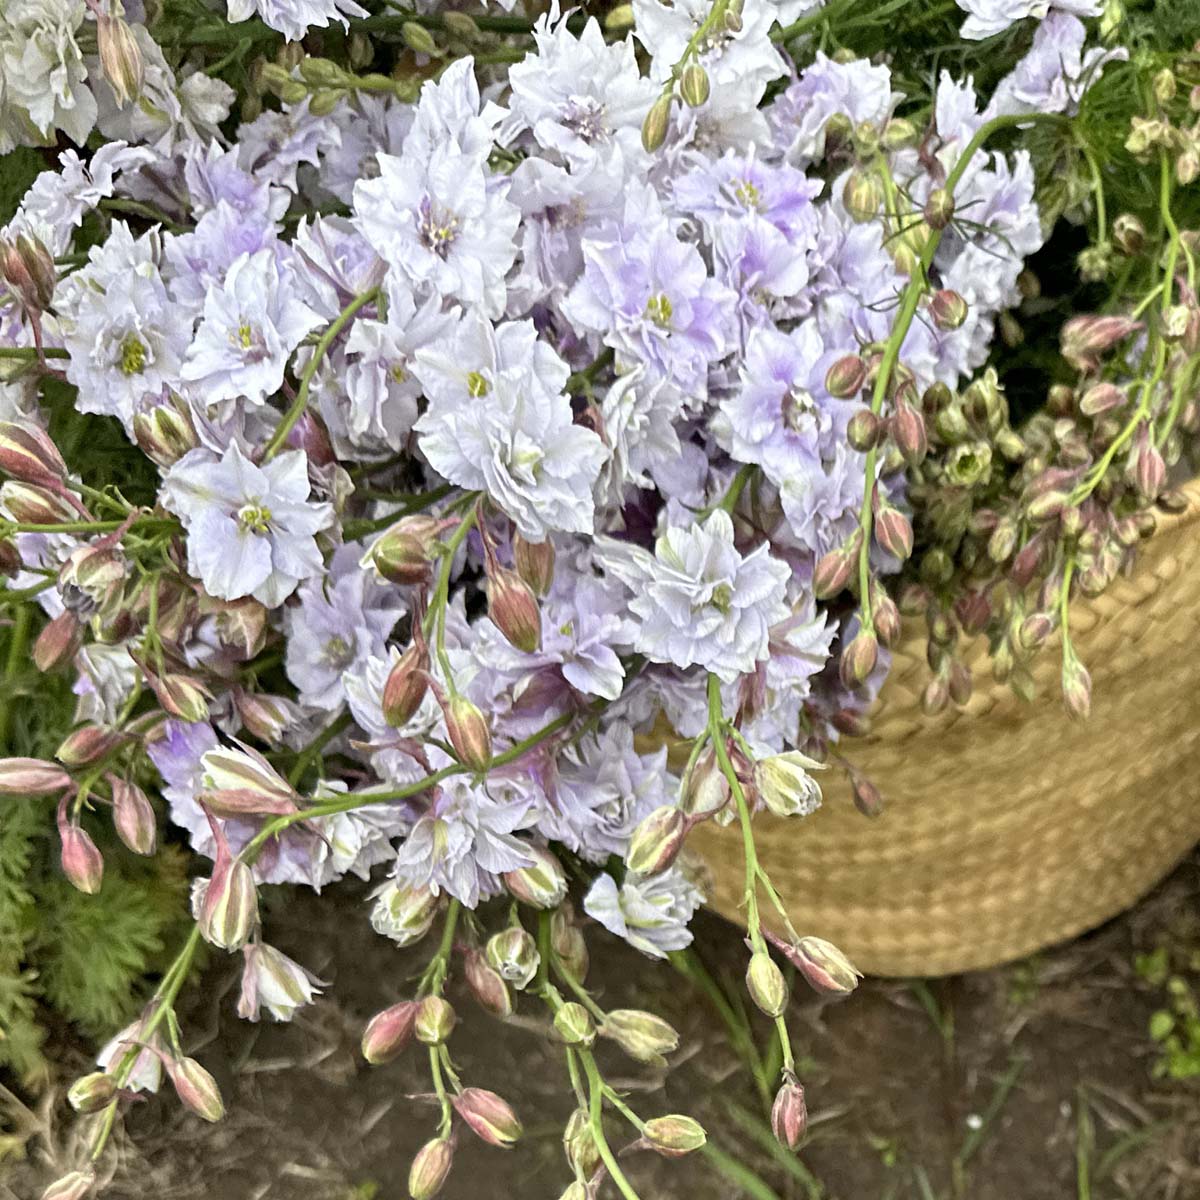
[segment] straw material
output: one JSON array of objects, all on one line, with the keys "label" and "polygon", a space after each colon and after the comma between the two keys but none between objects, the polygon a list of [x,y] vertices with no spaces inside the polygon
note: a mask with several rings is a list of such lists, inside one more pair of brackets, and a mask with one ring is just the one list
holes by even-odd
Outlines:
[{"label": "straw material", "polygon": [[[966,708],[925,718],[918,701],[929,676],[923,640],[915,627],[906,631],[866,738],[843,741],[842,750],[883,791],[885,812],[873,821],[858,814],[840,771],[823,775],[825,803],[803,822],[756,818],[758,857],[786,901],[796,930],[828,938],[868,973],[895,976],[937,975],[988,967],[1015,959],[1094,927],[1132,904],[1162,878],[1200,838],[1200,483],[1192,483],[1187,512],[1168,518],[1141,548],[1133,576],[1119,579],[1099,599],[1078,601],[1071,609],[1072,638],[1093,679],[1093,716],[1081,724],[1069,720],[1060,701],[1058,647],[1048,646],[1034,659],[1038,698],[1028,705],[992,682],[983,638],[966,650],[977,688]],[[713,908],[742,923],[743,871],[739,830],[704,824],[689,839],[714,871]]]}]

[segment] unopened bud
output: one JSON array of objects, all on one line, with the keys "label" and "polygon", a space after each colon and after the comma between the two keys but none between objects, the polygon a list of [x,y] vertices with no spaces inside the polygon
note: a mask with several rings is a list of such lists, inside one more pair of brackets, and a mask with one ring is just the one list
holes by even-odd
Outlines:
[{"label": "unopened bud", "polygon": [[522,1126],[509,1104],[495,1093],[479,1088],[467,1088],[452,1099],[455,1110],[473,1132],[487,1144],[504,1148],[511,1147],[521,1136]]},{"label": "unopened bud", "polygon": [[642,1136],[649,1147],[664,1157],[681,1157],[702,1147],[707,1140],[705,1131],[699,1123],[687,1115],[672,1114],[647,1120],[642,1130]]},{"label": "unopened bud", "polygon": [[560,1007],[554,1017],[554,1027],[559,1036],[565,1044],[573,1046],[580,1045],[588,1048],[594,1043],[596,1035],[596,1026],[591,1016],[581,1004],[574,1002],[567,1002]]},{"label": "unopened bud", "polygon": [[81,1077],[73,1083],[68,1091],[68,1100],[74,1110],[83,1113],[95,1112],[107,1106],[116,1094],[116,1084],[114,1079],[104,1071],[97,1071]]},{"label": "unopened bud", "polygon": [[512,544],[514,563],[518,574],[537,596],[545,596],[549,591],[553,581],[555,562],[555,551],[553,542],[548,538],[540,543],[534,543],[527,540],[518,533],[514,535]]},{"label": "unopened bud", "polygon": [[780,1016],[786,1009],[788,1001],[788,989],[783,974],[768,952],[759,950],[752,955],[746,974],[747,991],[757,1007],[767,1016],[773,1018]]},{"label": "unopened bud", "polygon": [[239,949],[250,936],[258,919],[257,893],[250,866],[230,856],[227,845],[223,851],[219,846],[217,860],[201,902],[198,922],[202,935],[210,944],[229,950]]},{"label": "unopened bud", "polygon": [[64,811],[60,806],[58,823],[61,845],[61,866],[70,883],[77,889],[86,894],[96,894],[100,890],[104,867],[103,857],[88,834],[77,824],[66,819]]},{"label": "unopened bud", "polygon": [[206,1121],[219,1122],[224,1116],[224,1104],[214,1077],[197,1061],[187,1056],[176,1060],[167,1060],[167,1070],[176,1093],[180,1100],[186,1107]]},{"label": "unopened bud", "polygon": [[59,766],[40,759],[21,757],[0,758],[0,796],[40,796],[51,795],[67,788],[71,782],[69,774]]},{"label": "unopened bud", "polygon": [[513,1011],[512,998],[508,987],[498,971],[494,969],[478,951],[471,949],[465,956],[464,977],[476,1001],[489,1013],[500,1018],[508,1017]]},{"label": "unopened bud", "polygon": [[138,447],[160,467],[169,467],[200,444],[189,406],[182,398],[172,400],[137,413],[133,417],[133,433]]},{"label": "unopened bud", "polygon": [[649,109],[642,126],[641,137],[643,147],[649,154],[657,151],[664,143],[669,125],[672,106],[672,95],[667,93],[660,96]]},{"label": "unopened bud", "polygon": [[1064,658],[1062,670],[1062,692],[1065,705],[1070,716],[1078,720],[1084,720],[1090,715],[1091,703],[1091,681],[1090,674],[1081,662],[1072,655]]},{"label": "unopened bud", "polygon": [[432,517],[415,516],[400,519],[371,544],[363,557],[361,566],[372,566],[379,575],[390,582],[408,585],[416,585],[427,581],[430,573],[430,551],[443,524]]},{"label": "unopened bud", "polygon": [[1126,391],[1107,381],[1093,385],[1086,390],[1079,401],[1079,410],[1084,416],[1097,417],[1121,407],[1127,402],[1128,397]]},{"label": "unopened bud", "polygon": [[546,847],[527,844],[523,848],[524,852],[533,859],[533,863],[504,874],[503,879],[508,891],[519,900],[535,908],[546,910],[555,908],[561,903],[567,892],[567,879],[561,864],[556,856]]},{"label": "unopened bud", "polygon": [[156,840],[156,820],[154,811],[144,791],[134,783],[114,777],[111,781],[113,805],[113,820],[115,829],[122,842],[133,852],[147,857],[154,853]]},{"label": "unopened bud", "polygon": [[441,1045],[449,1038],[457,1021],[457,1016],[451,1004],[439,995],[430,995],[420,1001],[415,1019],[414,1030],[417,1039],[427,1045]]},{"label": "unopened bud", "polygon": [[1142,221],[1133,213],[1122,213],[1115,218],[1112,225],[1112,241],[1120,252],[1128,257],[1135,257],[1143,251],[1146,241],[1146,230]]},{"label": "unopened bud", "polygon": [[586,941],[582,932],[570,917],[568,910],[569,906],[565,905],[555,910],[551,916],[551,942],[555,955],[569,975],[581,982],[586,978],[589,966],[589,958]]},{"label": "unopened bud", "polygon": [[875,521],[875,534],[880,547],[895,558],[906,560],[911,556],[913,548],[913,528],[907,516],[895,507],[882,503],[879,508]]},{"label": "unopened bud", "polygon": [[24,524],[52,525],[65,523],[76,519],[78,515],[68,502],[43,486],[10,479],[0,485],[0,506],[14,521]]},{"label": "unopened bud", "polygon": [[526,653],[535,653],[541,646],[541,615],[537,599],[532,589],[517,572],[496,565],[489,573],[487,579],[488,615],[511,645]]},{"label": "unopened bud", "polygon": [[872,781],[856,772],[850,776],[851,788],[853,801],[857,810],[863,815],[869,818],[875,818],[882,814],[884,807],[884,803],[882,794]]},{"label": "unopened bud", "polygon": [[402,727],[415,716],[428,690],[428,678],[429,656],[425,646],[414,641],[397,659],[388,676],[382,695],[382,712],[387,723],[394,728]]},{"label": "unopened bud", "polygon": [[1064,358],[1079,371],[1088,371],[1095,369],[1099,364],[1099,356],[1142,327],[1142,323],[1120,315],[1104,316],[1088,314],[1069,319],[1063,326],[1060,336],[1061,351]]},{"label": "unopened bud", "polygon": [[[573,1111],[564,1128],[563,1135],[564,1152],[568,1162],[574,1172],[579,1176],[586,1179],[593,1175],[600,1165],[601,1159],[591,1124],[590,1115],[586,1109],[579,1108]],[[594,1200],[585,1191],[583,1200]],[[565,1200],[566,1193],[559,1200]]]},{"label": "unopened bud", "polygon": [[432,57],[438,56],[441,52],[431,34],[425,27],[414,21],[404,21],[401,27],[401,35],[406,44],[416,52]]},{"label": "unopened bud", "polygon": [[817,991],[826,995],[839,996],[848,994],[855,989],[861,974],[841,951],[831,943],[820,938],[810,936],[801,938],[796,943],[781,947],[788,958],[804,976],[807,982]]},{"label": "unopened bud", "polygon": [[56,279],[53,258],[42,241],[31,233],[21,233],[12,244],[0,241],[0,274],[10,286],[25,307],[36,312],[44,311],[51,305]]},{"label": "unopened bud", "polygon": [[694,108],[702,107],[708,99],[710,92],[710,84],[707,72],[699,62],[692,58],[683,70],[680,81],[680,94],[685,103]]},{"label": "unopened bud", "polygon": [[857,556],[844,547],[840,547],[825,554],[816,563],[813,575],[813,590],[815,598],[819,600],[830,599],[840,593],[849,583],[857,562]]},{"label": "unopened bud", "polygon": [[804,1091],[800,1084],[792,1078],[787,1078],[777,1093],[772,1107],[771,1120],[772,1131],[779,1144],[790,1150],[795,1150],[803,1138],[807,1127],[807,1112]]},{"label": "unopened bud", "polygon": [[731,794],[729,784],[719,764],[714,750],[709,745],[700,755],[684,782],[681,809],[688,816],[695,819],[702,819],[715,815],[727,806]]},{"label": "unopened bud", "polygon": [[936,188],[930,194],[924,207],[923,214],[925,222],[935,231],[940,231],[945,229],[954,218],[955,206],[953,195],[944,188]]},{"label": "unopened bud", "polygon": [[53,485],[61,482],[66,476],[66,466],[56,446],[44,431],[34,424],[0,421],[0,470],[23,482],[41,485]]},{"label": "unopened bud", "polygon": [[292,702],[281,697],[260,693],[249,693],[239,690],[234,692],[234,703],[244,726],[252,735],[272,746],[277,745],[286,731],[294,724],[298,717]]},{"label": "unopened bud", "polygon": [[638,1061],[660,1065],[664,1063],[664,1055],[675,1050],[679,1043],[679,1035],[667,1022],[653,1014],[639,1010],[617,1009],[607,1013],[598,1030],[600,1036],[616,1042],[625,1052]]},{"label": "unopened bud", "polygon": [[168,713],[187,723],[195,723],[208,720],[209,710],[206,696],[208,689],[195,678],[179,673],[169,673],[158,678],[153,688],[161,706]]},{"label": "unopened bud", "polygon": [[914,406],[904,401],[898,401],[891,419],[891,432],[893,440],[909,465],[918,465],[924,458],[927,452],[928,440],[924,419]]},{"label": "unopened bud", "polygon": [[[464,41],[470,41],[480,36],[480,29],[476,21],[466,13],[451,10],[443,13],[442,18],[443,24],[447,32]],[[370,44],[369,39],[363,38]],[[374,52],[372,47],[372,58]]]},{"label": "unopened bud", "polygon": [[842,399],[848,399],[858,395],[865,383],[868,371],[867,364],[860,355],[847,355],[834,362],[826,374],[825,386],[830,395]]},{"label": "unopened bud", "polygon": [[504,979],[519,990],[523,990],[533,979],[540,964],[540,957],[535,940],[522,926],[513,925],[495,934],[488,940],[486,947],[487,961]]},{"label": "unopened bud", "polygon": [[933,294],[929,302],[930,313],[937,328],[943,331],[951,331],[960,328],[966,320],[969,309],[966,301],[959,293],[949,289],[941,289]]},{"label": "unopened bud", "polygon": [[790,751],[759,760],[754,764],[753,777],[755,789],[769,811],[778,816],[808,815],[820,805],[821,797],[820,787],[809,772],[820,769],[820,764],[797,751]]},{"label": "unopened bud", "polygon": [[860,631],[842,652],[840,664],[840,673],[842,681],[847,687],[854,688],[864,683],[874,670],[878,660],[878,642],[874,635],[865,631]]},{"label": "unopened bud", "polygon": [[866,452],[878,446],[884,434],[883,422],[873,412],[864,408],[856,412],[847,424],[847,439],[852,448],[861,452]]},{"label": "unopened bud", "polygon": [[364,1031],[361,1046],[363,1058],[372,1065],[378,1065],[392,1060],[402,1052],[412,1038],[420,1003],[416,1001],[403,1001],[381,1011],[371,1018]]},{"label": "unopened bud", "polygon": [[430,1200],[440,1192],[452,1166],[454,1151],[452,1139],[446,1138],[436,1138],[423,1145],[414,1158],[409,1172],[408,1187],[411,1200]]},{"label": "unopened bud", "polygon": [[128,22],[119,16],[101,14],[97,19],[97,38],[98,54],[103,71],[119,108],[140,96],[143,85],[144,65],[141,50]]},{"label": "unopened bud", "polygon": [[49,1184],[41,1194],[41,1200],[83,1200],[95,1186],[96,1178],[94,1169],[89,1166],[81,1170],[72,1171]]},{"label": "unopened bud", "polygon": [[626,862],[630,871],[636,874],[648,876],[659,874],[672,864],[682,847],[688,828],[688,819],[681,810],[673,806],[662,806],[645,817],[633,831],[626,856]]},{"label": "unopened bud", "polygon": [[864,223],[874,220],[879,214],[883,201],[883,185],[875,173],[856,169],[851,171],[842,195],[844,207],[852,220],[858,223]]},{"label": "unopened bud", "polygon": [[462,694],[455,694],[449,698],[443,706],[448,735],[457,756],[464,765],[475,771],[485,771],[492,760],[492,738],[486,719],[480,709]]}]

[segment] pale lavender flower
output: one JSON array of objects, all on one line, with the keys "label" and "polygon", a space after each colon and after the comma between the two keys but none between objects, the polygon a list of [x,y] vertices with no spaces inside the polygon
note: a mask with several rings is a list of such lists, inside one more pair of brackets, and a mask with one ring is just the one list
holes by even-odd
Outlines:
[{"label": "pale lavender flower", "polygon": [[310,100],[306,98],[297,104],[284,106],[282,110],[266,110],[251,123],[240,127],[238,133],[239,163],[243,169],[266,181],[293,192],[299,191],[298,177],[301,167],[317,167],[323,154],[336,145],[340,136],[338,128],[322,117],[313,114],[310,110]]},{"label": "pale lavender flower", "polygon": [[321,574],[324,564],[314,536],[334,523],[331,505],[311,502],[306,456],[303,451],[283,452],[260,468],[247,459],[234,442],[219,460],[210,450],[193,450],[170,468],[163,481],[162,503],[181,518],[187,530],[188,569],[213,596],[230,601],[250,594],[270,608],[282,603],[302,580]]},{"label": "pale lavender flower", "polygon": [[185,233],[164,238],[164,254],[170,269],[169,289],[173,299],[188,307],[194,319],[200,316],[209,292],[221,287],[232,266],[239,258],[263,251],[273,252],[278,260],[286,254],[286,247],[278,239],[279,226],[266,207],[243,210],[221,200],[197,219],[195,227]]},{"label": "pale lavender flower", "polygon": [[[476,78],[474,58],[467,56],[452,61],[435,81],[427,81],[422,87],[411,129],[404,143],[404,157],[427,165],[440,150],[448,150],[483,165],[492,151],[497,128],[505,116],[505,110],[491,100],[483,101]],[[492,186],[502,186],[503,180],[498,178],[491,181]]]},{"label": "pale lavender flower", "polygon": [[1101,0],[957,0],[958,6],[968,14],[959,32],[964,39],[981,40],[1002,32],[1018,21],[1031,17],[1040,19],[1046,17],[1052,8],[1084,17],[1098,16],[1102,7]]},{"label": "pale lavender flower", "polygon": [[703,901],[703,895],[678,866],[647,879],[629,876],[619,888],[614,879],[606,873],[597,877],[583,900],[584,911],[607,929],[650,957],[664,959],[669,952],[685,948],[693,941],[688,925],[695,911]]},{"label": "pale lavender flower", "polygon": [[354,91],[324,119],[337,130],[337,138],[322,149],[315,184],[347,205],[351,204],[355,184],[360,180],[376,177],[379,169],[377,154],[400,155],[415,116],[414,107],[393,96]]},{"label": "pale lavender flower", "polygon": [[240,1018],[257,1022],[264,1009],[276,1021],[288,1023],[299,1009],[321,994],[322,981],[306,969],[270,945],[257,941],[243,947],[244,964],[241,990],[237,1010]]},{"label": "pale lavender flower", "polygon": [[346,27],[350,17],[367,17],[368,12],[352,0],[227,0],[227,18],[232,23],[239,23],[257,14],[266,25],[283,33],[289,41],[300,42],[310,27],[325,28],[335,21]]},{"label": "pale lavender flower", "polygon": [[210,287],[204,305],[204,315],[183,367],[182,377],[201,390],[209,402],[242,396],[254,403],[261,403],[281,386],[289,356],[309,333],[321,324],[321,317],[295,297],[290,278],[281,275],[274,250],[264,249],[235,259],[222,285]]},{"label": "pale lavender flower", "polygon": [[633,544],[598,538],[597,562],[618,578],[633,592],[628,607],[637,620],[632,647],[654,662],[673,664],[681,668],[699,666],[728,682],[749,671],[767,654],[769,626],[788,615],[783,592],[792,572],[786,564],[772,557],[765,542],[744,558],[735,547],[733,524],[727,512],[716,510],[703,522],[688,527],[672,526],[657,540],[654,555]]}]

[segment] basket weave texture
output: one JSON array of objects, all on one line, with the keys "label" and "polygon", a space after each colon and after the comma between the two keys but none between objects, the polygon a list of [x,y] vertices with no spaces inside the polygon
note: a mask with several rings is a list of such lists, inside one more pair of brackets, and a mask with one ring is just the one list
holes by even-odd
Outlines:
[{"label": "basket weave texture", "polygon": [[[819,812],[803,820],[755,819],[759,859],[787,903],[796,930],[832,940],[867,973],[891,976],[938,975],[994,966],[1079,934],[1127,908],[1165,875],[1200,839],[1200,482],[1191,483],[1185,513],[1160,519],[1158,531],[1141,547],[1133,575],[1117,580],[1101,597],[1072,605],[1072,640],[1093,677],[1093,715],[1080,724],[1067,717],[1060,698],[1058,649],[1049,645],[1035,658],[1036,700],[1026,704],[992,681],[983,638],[964,651],[974,669],[976,690],[966,707],[927,718],[918,701],[929,676],[923,639],[914,626],[905,631],[867,737],[844,742],[843,751],[884,792],[885,812],[873,821],[856,812],[840,771],[823,776],[825,800]],[[710,904],[733,921],[744,922],[741,841],[736,825],[723,830],[709,823],[696,828],[688,842],[702,853],[715,874]]]}]

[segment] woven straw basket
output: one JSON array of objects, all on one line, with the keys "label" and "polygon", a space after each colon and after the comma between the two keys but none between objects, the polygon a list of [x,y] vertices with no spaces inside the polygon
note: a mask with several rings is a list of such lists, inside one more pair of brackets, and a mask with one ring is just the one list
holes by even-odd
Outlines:
[{"label": "woven straw basket", "polygon": [[[925,718],[918,701],[928,677],[923,640],[912,627],[893,657],[893,669],[874,711],[871,735],[843,744],[848,757],[884,792],[885,812],[873,821],[857,813],[840,773],[830,770],[823,779],[826,802],[804,821],[757,820],[755,826],[759,858],[787,903],[794,927],[835,942],[867,973],[895,976],[937,975],[994,966],[1093,928],[1138,900],[1200,840],[1200,482],[1193,482],[1184,514],[1165,518],[1141,550],[1133,576],[1119,579],[1097,600],[1081,600],[1071,608],[1071,635],[1094,680],[1092,718],[1075,724],[1064,713],[1058,684],[1059,656],[1050,646],[1036,658],[1037,700],[1027,705],[991,681],[983,638],[965,652],[975,671],[976,691],[966,707]],[[743,921],[741,840],[736,825],[723,830],[708,823],[695,829],[692,842],[715,872],[712,906],[732,920]]]}]

